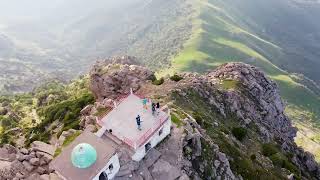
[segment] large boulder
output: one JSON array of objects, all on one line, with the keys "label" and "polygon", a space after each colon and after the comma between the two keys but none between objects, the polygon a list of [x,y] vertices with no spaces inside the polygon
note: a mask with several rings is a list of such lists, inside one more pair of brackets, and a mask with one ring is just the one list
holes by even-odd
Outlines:
[{"label": "large boulder", "polygon": [[163,160],[164,159],[159,159],[153,166],[151,172],[153,178],[159,180],[174,180],[181,176],[180,168],[179,170],[177,167],[173,166],[169,163],[168,162]]},{"label": "large boulder", "polygon": [[27,161],[23,161],[22,163],[25,169],[29,172],[33,171],[35,168],[35,166],[34,166]]},{"label": "large boulder", "polygon": [[38,158],[31,158],[29,161],[31,165],[36,166],[38,166],[40,163],[40,159]]},{"label": "large boulder", "polygon": [[146,80],[150,80],[155,77],[153,72],[144,67],[139,66],[135,65],[121,64],[112,64],[97,62],[93,67],[90,72],[90,88],[93,93],[98,100],[102,102],[103,100],[107,98],[111,99],[115,99],[120,96],[130,93],[130,87],[133,91],[137,91]]},{"label": "large boulder", "polygon": [[56,148],[52,145],[50,145],[46,143],[39,141],[34,141],[31,145],[32,150],[37,151],[43,152],[53,156],[55,152]]}]

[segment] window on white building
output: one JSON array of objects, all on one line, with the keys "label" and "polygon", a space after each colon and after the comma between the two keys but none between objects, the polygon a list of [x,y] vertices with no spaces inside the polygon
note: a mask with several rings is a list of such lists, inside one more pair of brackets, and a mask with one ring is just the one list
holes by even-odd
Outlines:
[{"label": "window on white building", "polygon": [[99,180],[108,180],[108,175],[104,172],[102,172],[99,176]]},{"label": "window on white building", "polygon": [[145,147],[145,152],[148,152],[151,148],[151,143],[150,142],[146,144]]},{"label": "window on white building", "polygon": [[113,170],[113,164],[110,164],[108,168],[109,168],[110,172],[111,171]]},{"label": "window on white building", "polygon": [[159,131],[159,136],[163,133],[163,129],[162,127]]}]

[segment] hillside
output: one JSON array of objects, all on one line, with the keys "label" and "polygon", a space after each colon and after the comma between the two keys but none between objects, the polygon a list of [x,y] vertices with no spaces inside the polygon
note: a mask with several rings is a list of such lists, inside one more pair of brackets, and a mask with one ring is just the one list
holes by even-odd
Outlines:
[{"label": "hillside", "polygon": [[[319,86],[314,82],[319,82],[317,67],[319,67],[319,62],[317,56],[313,51],[319,47],[315,41],[306,41],[307,34],[315,39],[319,38],[318,27],[311,17],[317,16],[316,11],[312,11],[314,16],[310,16],[309,10],[320,8],[318,3],[311,7],[304,3],[298,5],[292,1],[256,1],[252,2],[208,0],[210,1],[199,1],[197,15],[193,22],[194,25],[192,37],[184,44],[184,48],[172,61],[173,67],[160,73],[164,74],[168,72],[187,71],[192,71],[203,72],[227,62],[238,61],[248,63],[259,67],[263,70],[274,80],[280,85],[281,93],[283,97],[288,104],[288,112],[307,112],[312,115],[303,120],[315,123],[319,122],[320,112],[319,108],[320,103],[319,94]],[[305,19],[300,22],[307,25],[298,24],[287,19],[293,17]],[[302,27],[309,27],[310,32],[306,33]],[[271,7],[279,8],[271,11],[261,11],[264,9],[273,9]],[[287,31],[278,32],[286,26]]]},{"label": "hillside", "polygon": [[[115,55],[130,55],[135,56],[143,63],[154,69],[161,67],[168,67],[170,64],[170,60],[181,48],[184,41],[189,38],[191,31],[191,18],[193,10],[191,5],[188,1],[180,0],[166,1],[160,0],[144,1],[146,0],[124,1],[102,1],[96,0],[88,5],[88,1],[71,1],[60,3],[55,3],[52,9],[49,8],[46,12],[36,12],[25,10],[20,13],[30,18],[25,21],[24,16],[20,19],[16,20],[6,19],[6,15],[3,15],[4,20],[0,23],[0,34],[3,34],[11,40],[14,51],[9,51],[8,48],[0,50],[0,67],[10,65],[18,70],[23,75],[12,73],[15,71],[0,72],[0,77],[6,77],[6,81],[0,79],[1,84],[5,84],[5,87],[0,87],[0,94],[14,92],[29,91],[37,85],[44,81],[43,79],[57,79],[66,81],[76,77],[81,73],[85,73],[94,61]],[[0,38],[0,45],[10,45]],[[35,76],[44,78],[35,78],[28,70],[36,72]],[[30,81],[35,82],[30,85]],[[0,13],[6,14],[6,11]],[[58,16],[56,12],[60,12]],[[42,18],[37,18],[41,15]]]},{"label": "hillside", "polygon": [[[80,134],[82,130],[94,132],[100,127],[95,118],[102,117],[112,109],[112,99],[118,102],[133,88],[135,94],[149,97],[154,101],[160,102],[162,106],[167,105],[171,110],[171,116],[173,124],[171,135],[154,149],[150,151],[145,159],[138,163],[130,162],[122,150],[120,156],[122,168],[115,179],[125,179],[129,177],[134,180],[144,178],[149,180],[160,179],[174,180],[178,178],[191,179],[229,179],[234,180],[247,179],[252,180],[260,178],[269,179],[287,179],[291,177],[298,179],[320,179],[320,168],[310,153],[304,151],[295,144],[294,140],[297,130],[292,126],[291,121],[284,113],[285,106],[280,97],[278,86],[256,67],[241,63],[228,63],[204,74],[192,73],[183,73],[160,80],[155,78],[154,72],[145,67],[125,64],[109,64],[107,60],[98,63],[92,68],[89,75],[66,86],[55,83],[51,83],[38,89],[31,94],[18,95],[1,99],[0,119],[3,129],[0,133],[1,138],[0,161],[4,168],[0,168],[0,177],[11,179],[15,177],[33,178],[41,176],[53,175],[55,171],[49,170],[47,164]],[[53,148],[58,147],[53,155],[39,156],[40,160],[46,158],[43,165],[28,159],[34,151],[33,147],[41,142],[32,142],[39,140],[50,144],[44,145]],[[119,58],[118,63],[123,62],[123,58]],[[7,142],[16,146],[5,145]]]},{"label": "hillside", "polygon": [[[62,128],[79,127],[71,123],[79,114],[79,109],[83,106],[82,102],[92,100],[86,96],[74,97],[72,86],[60,84],[52,86],[49,90],[32,90],[39,85],[52,80],[66,82],[86,72],[94,61],[115,55],[127,54],[136,56],[141,63],[158,72],[157,77],[186,71],[204,73],[229,62],[243,62],[259,67],[273,80],[279,85],[281,95],[287,105],[285,111],[299,130],[296,142],[315,155],[320,161],[320,140],[319,136],[320,118],[320,92],[319,85],[320,49],[319,45],[320,35],[320,26],[317,20],[320,15],[320,6],[318,1],[302,0],[197,0],[174,0],[170,1],[160,0],[115,1],[96,1],[88,5],[85,0],[79,1],[74,0],[66,2],[56,0],[53,7],[45,5],[45,14],[39,18],[42,12],[36,6],[28,11],[22,8],[20,12],[27,20],[12,16],[11,6],[6,6],[4,1],[1,7],[6,7],[6,11],[0,11],[0,94],[31,92],[21,96],[1,98],[1,102],[9,103],[14,112],[29,120],[36,110],[44,120],[43,126],[29,130],[25,132],[42,132],[45,125],[53,120],[51,116],[44,117],[46,113],[56,113],[61,115],[62,109],[74,102],[76,105],[68,110],[69,116],[65,114],[57,119],[65,122],[60,124]],[[54,101],[47,104],[37,104],[44,94],[52,94],[60,101]],[[49,141],[48,134],[42,135],[40,140]],[[9,123],[9,129],[13,128],[18,125]],[[234,86],[233,82],[227,82],[225,86]],[[83,84],[80,89],[87,91]],[[23,123],[18,127],[25,129]],[[11,117],[15,123],[16,116]]]}]

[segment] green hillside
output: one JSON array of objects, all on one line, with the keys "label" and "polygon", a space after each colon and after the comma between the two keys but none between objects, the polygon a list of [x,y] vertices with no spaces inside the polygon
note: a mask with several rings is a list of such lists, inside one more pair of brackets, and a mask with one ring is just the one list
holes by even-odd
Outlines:
[{"label": "green hillside", "polygon": [[[241,14],[242,18],[238,12],[234,12],[232,8],[234,6],[230,1],[208,0],[202,0],[195,4],[197,10],[193,20],[193,33],[190,39],[184,44],[184,48],[172,61],[172,68],[162,71],[163,74],[170,72],[171,73],[179,71],[195,71],[202,72],[227,62],[239,61],[251,64],[259,67],[268,74],[271,78],[277,82],[280,87],[282,96],[289,105],[288,112],[298,111],[302,113],[307,112],[313,114],[312,119],[303,119],[312,121],[320,125],[320,103],[319,90],[314,83],[303,76],[298,77],[292,72],[296,72],[290,63],[289,55],[280,42],[274,42],[269,39],[273,38],[266,39],[267,34],[259,35],[255,31],[257,28],[248,24],[243,23],[243,20],[249,17],[247,14]],[[259,21],[260,16],[253,20],[251,16],[251,20]],[[291,62],[296,66],[297,62]],[[286,67],[282,64],[288,64]]]}]

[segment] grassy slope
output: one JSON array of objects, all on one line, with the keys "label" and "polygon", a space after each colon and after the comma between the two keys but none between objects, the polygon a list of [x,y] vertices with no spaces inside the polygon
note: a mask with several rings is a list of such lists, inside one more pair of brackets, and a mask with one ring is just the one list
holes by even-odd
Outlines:
[{"label": "grassy slope", "polygon": [[[190,39],[185,43],[184,48],[172,61],[172,68],[162,71],[159,75],[181,71],[191,71],[202,72],[216,67],[224,63],[229,62],[239,61],[251,64],[259,67],[268,74],[271,78],[277,82],[280,87],[281,95],[288,104],[287,111],[290,116],[294,119],[298,118],[297,114],[308,114],[308,116],[303,116],[304,120],[312,121],[312,124],[320,126],[320,97],[314,94],[312,91],[293,79],[291,74],[280,68],[274,63],[281,64],[284,53],[281,48],[271,42],[263,39],[243,28],[238,24],[236,24],[237,20],[228,12],[226,12],[221,1],[217,0],[199,0],[200,3],[196,4],[198,14],[195,13],[193,33]],[[304,141],[297,141],[300,145],[305,146]]]}]

